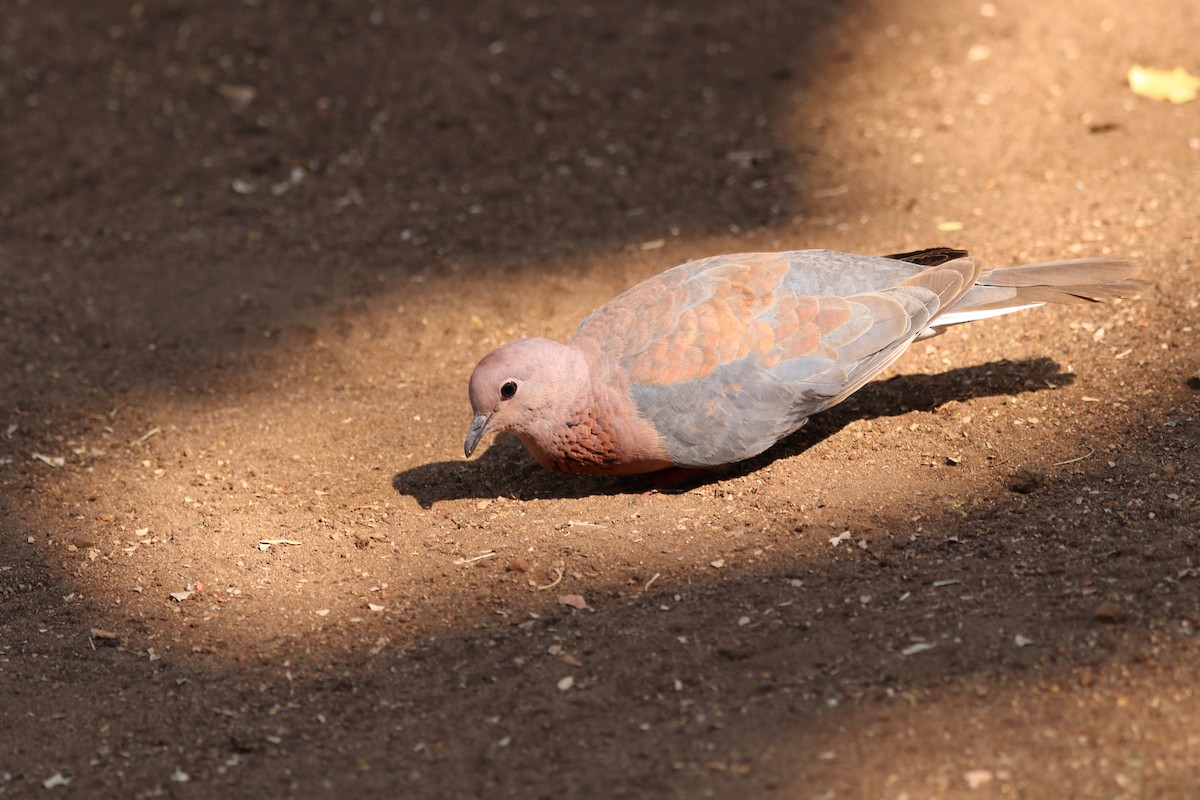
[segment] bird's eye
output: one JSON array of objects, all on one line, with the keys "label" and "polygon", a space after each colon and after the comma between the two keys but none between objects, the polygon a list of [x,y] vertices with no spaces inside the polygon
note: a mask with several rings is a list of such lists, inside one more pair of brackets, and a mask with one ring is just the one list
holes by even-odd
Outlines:
[{"label": "bird's eye", "polygon": [[515,381],[509,380],[502,385],[500,389],[500,394],[503,399],[510,399],[517,393],[517,384]]}]

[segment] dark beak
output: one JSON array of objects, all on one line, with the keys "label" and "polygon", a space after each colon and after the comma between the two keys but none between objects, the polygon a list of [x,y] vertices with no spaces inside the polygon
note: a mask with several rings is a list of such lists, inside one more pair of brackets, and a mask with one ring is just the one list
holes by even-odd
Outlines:
[{"label": "dark beak", "polygon": [[470,457],[486,432],[490,419],[490,415],[476,415],[470,426],[464,445],[464,453],[466,457]]}]

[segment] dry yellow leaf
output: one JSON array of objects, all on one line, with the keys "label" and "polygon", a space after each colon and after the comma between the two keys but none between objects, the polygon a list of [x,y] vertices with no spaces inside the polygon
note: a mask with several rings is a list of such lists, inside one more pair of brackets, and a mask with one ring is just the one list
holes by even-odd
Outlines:
[{"label": "dry yellow leaf", "polygon": [[1137,94],[1159,100],[1180,104],[1196,100],[1200,93],[1200,77],[1191,75],[1182,66],[1169,71],[1143,67],[1135,65],[1129,68],[1128,79],[1131,88]]}]

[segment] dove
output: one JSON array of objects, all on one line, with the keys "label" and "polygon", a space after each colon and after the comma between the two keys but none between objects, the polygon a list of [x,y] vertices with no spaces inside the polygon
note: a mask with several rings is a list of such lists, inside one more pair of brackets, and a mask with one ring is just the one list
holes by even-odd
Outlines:
[{"label": "dove", "polygon": [[943,332],[947,327],[1052,303],[1086,303],[1135,295],[1143,286],[1130,262],[1098,258],[990,268],[961,249],[935,248],[883,257],[819,250],[719,255],[682,264],[643,281],[586,317],[566,344],[542,338],[520,339],[501,346],[478,362],[468,384],[473,416],[463,450],[468,459],[486,434],[513,432],[541,466],[568,473],[633,474],[672,468],[708,469],[754,457],[799,429],[811,416],[844,400],[900,357],[913,342]]}]

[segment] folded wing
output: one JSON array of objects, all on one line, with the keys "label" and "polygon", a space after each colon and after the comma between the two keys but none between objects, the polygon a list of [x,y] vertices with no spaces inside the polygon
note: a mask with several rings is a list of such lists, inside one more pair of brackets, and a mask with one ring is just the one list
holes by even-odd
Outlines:
[{"label": "folded wing", "polygon": [[678,464],[695,467],[725,463],[755,455],[801,426],[809,416],[842,400],[893,362],[943,310],[953,307],[970,289],[982,268],[974,258],[927,259],[932,265],[904,260],[813,251],[796,252],[724,256],[683,265],[645,282],[598,310],[581,325],[571,343],[598,348],[627,384],[640,413],[654,424]]}]

